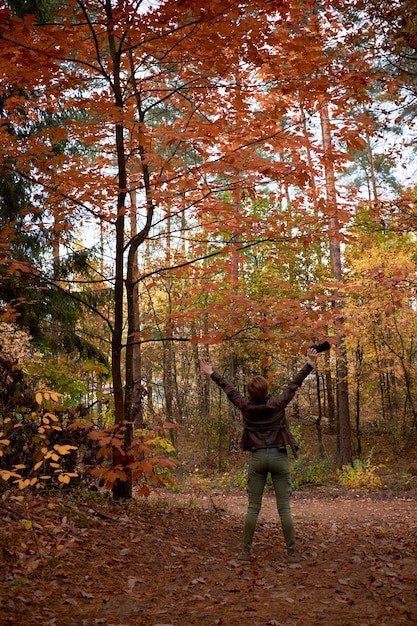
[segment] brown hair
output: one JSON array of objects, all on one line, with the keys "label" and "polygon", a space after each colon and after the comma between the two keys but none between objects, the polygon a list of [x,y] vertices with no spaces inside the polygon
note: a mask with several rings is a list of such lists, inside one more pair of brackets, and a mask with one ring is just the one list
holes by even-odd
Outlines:
[{"label": "brown hair", "polygon": [[263,377],[258,374],[250,379],[247,385],[247,389],[249,398],[254,401],[260,401],[264,399],[268,395],[269,389],[269,384],[267,380]]}]

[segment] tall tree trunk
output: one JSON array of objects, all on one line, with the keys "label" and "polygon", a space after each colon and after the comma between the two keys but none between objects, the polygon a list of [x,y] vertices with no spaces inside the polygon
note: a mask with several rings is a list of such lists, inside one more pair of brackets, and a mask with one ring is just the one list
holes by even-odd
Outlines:
[{"label": "tall tree trunk", "polygon": [[323,442],[322,429],[322,421],[323,415],[321,394],[320,387],[320,376],[316,371],[316,388],[318,408],[318,415],[315,421],[315,424],[318,438],[319,452],[320,457],[323,458],[325,457],[325,451]]},{"label": "tall tree trunk", "polygon": [[319,214],[319,209],[318,192],[314,172],[315,170],[311,150],[310,136],[308,131],[307,122],[307,113],[301,108],[301,112],[303,124],[303,134],[306,141],[306,148],[307,162],[310,175],[309,180],[310,187],[311,197],[313,203],[314,215],[317,218]]},{"label": "tall tree trunk", "polygon": [[[114,299],[114,324],[112,338],[112,370],[115,419],[116,423],[121,424],[124,420],[124,401],[121,360],[122,350],[123,315],[124,287],[124,246],[125,224],[125,205],[127,182],[123,125],[120,121],[115,127],[115,133],[117,157],[118,183],[117,211],[115,224],[116,230]],[[113,76],[114,102],[116,107],[123,111],[123,101],[120,80],[120,57],[116,48],[113,27],[113,21],[111,0],[106,0],[107,31],[109,47],[113,65]]]},{"label": "tall tree trunk", "polygon": [[[240,416],[240,412],[230,403],[228,403],[229,422],[228,427],[228,452],[234,451],[238,445],[240,429],[241,429]],[[233,295],[237,294],[239,289],[239,262],[238,239],[238,235],[233,234],[231,240],[231,272],[230,279]],[[229,378],[234,385],[236,383],[237,361],[237,356],[235,352],[233,340],[232,339],[229,366]],[[234,215],[238,221],[240,217],[240,189],[236,188],[233,192]],[[232,309],[232,328],[235,328],[234,318],[235,320],[235,313]]]},{"label": "tall tree trunk", "polygon": [[[140,318],[139,317],[139,292],[138,255],[136,250],[132,256],[132,266],[129,278],[132,300],[130,304],[133,335],[129,336],[126,355],[126,361],[131,363],[130,375],[126,377],[126,388],[125,399],[126,411],[129,411],[129,417],[126,413],[126,419],[133,423],[134,428],[142,428],[143,424],[143,398],[145,391],[141,381],[142,377],[141,366]],[[131,189],[130,194],[131,201],[130,220],[131,236],[134,237],[137,233],[137,214],[136,191]]]},{"label": "tall tree trunk", "polygon": [[[97,385],[97,412],[98,420],[97,425],[99,429],[104,429],[103,410],[103,384],[102,377],[98,374]],[[104,275],[104,225],[102,220],[100,220],[100,275],[103,279]]]},{"label": "tall tree trunk", "polygon": [[[374,202],[378,202],[378,193],[376,181],[375,171],[374,160],[371,142],[369,134],[367,132],[366,136],[367,144],[367,149],[370,172],[371,186],[373,194],[373,198]],[[371,196],[368,200],[372,200]]]},{"label": "tall tree trunk", "polygon": [[[163,342],[163,356],[164,354],[163,373],[165,404],[166,418],[169,422],[173,420],[174,387],[173,378],[173,348],[172,337],[173,335],[171,317],[172,309],[171,292],[172,288],[172,279],[168,276],[165,281],[166,292],[167,296],[167,304],[166,309],[167,321],[165,325],[165,333],[166,341]],[[166,256],[166,266],[169,267],[171,262],[171,218],[168,214],[167,221]]]},{"label": "tall tree trunk", "polygon": [[[333,151],[330,127],[329,111],[328,104],[320,109],[320,113],[324,154],[324,159],[328,221],[330,244],[330,253],[333,277],[338,282],[342,282],[343,278],[340,241],[340,226],[338,216],[338,211],[334,169],[332,155]],[[336,365],[337,426],[338,463],[340,467],[352,463],[351,429],[349,409],[348,378],[347,358],[344,338],[344,320],[341,314],[336,321],[339,331],[337,346],[338,351]],[[343,308],[343,303],[340,294],[334,293],[334,303],[340,312]]]},{"label": "tall tree trunk", "polygon": [[[124,128],[122,122],[117,122],[115,128],[116,149],[117,157],[118,180],[117,214],[115,223],[116,231],[114,301],[114,324],[112,336],[112,372],[115,421],[124,432],[124,449],[128,450],[132,439],[132,432],[130,427],[125,428],[125,414],[124,395],[122,375],[122,344],[123,322],[124,282],[125,206],[127,183],[124,137]],[[107,34],[112,63],[114,101],[116,108],[123,112],[123,101],[120,78],[120,54],[116,47],[113,26],[113,20],[111,0],[106,0]],[[132,494],[131,474],[130,470],[126,468],[127,481],[117,480],[113,487],[113,497],[118,500],[130,498]],[[116,460],[126,467],[126,456]]]},{"label": "tall tree trunk", "polygon": [[326,352],[324,357],[326,365],[325,368],[326,394],[326,411],[325,411],[329,426],[329,434],[336,434],[336,413],[334,393],[333,386],[333,379],[331,370],[330,357],[330,352]]},{"label": "tall tree trunk", "polygon": [[[113,488],[113,498],[118,499],[132,498],[131,471],[126,466],[128,462],[127,452],[131,445],[133,437],[133,428],[131,422],[135,371],[134,363],[137,315],[137,299],[135,303],[135,292],[137,285],[137,250],[147,237],[152,221],[154,208],[150,190],[149,171],[143,143],[139,145],[139,149],[147,208],[146,221],[141,231],[132,235],[127,245],[125,239],[125,218],[128,181],[126,162],[125,129],[122,121],[116,123],[115,130],[119,193],[117,203],[115,265],[114,296],[114,324],[112,336],[112,371],[115,412],[115,422],[123,428],[125,457],[122,459],[127,477],[126,481],[117,481]],[[120,119],[123,120],[123,97],[121,83],[121,50],[116,44],[113,28],[113,12],[111,0],[106,0],[107,34],[112,63],[114,102],[116,108],[120,110]],[[125,360],[125,379],[127,394],[123,389],[122,366],[123,331],[124,315],[123,307],[124,301],[124,286],[126,291],[128,326]],[[136,100],[140,125],[144,128],[144,115],[141,109],[140,95],[136,87],[134,71],[131,80]],[[128,253],[126,267],[126,281],[124,285],[124,270],[126,249]]]},{"label": "tall tree trunk", "polygon": [[[213,429],[211,425],[211,395],[210,397],[211,383],[210,378],[201,372],[199,362],[199,358],[201,357],[208,361],[210,360],[209,347],[207,344],[202,345],[200,353],[197,344],[193,344],[193,355],[198,389],[197,404],[198,426],[198,432],[202,439],[204,447],[204,452],[207,460],[212,459],[214,455],[214,446]],[[204,333],[208,332],[206,316],[203,315],[201,331]]]},{"label": "tall tree trunk", "polygon": [[362,373],[363,353],[363,348],[358,341],[356,350],[355,383],[356,387],[355,392],[356,397],[355,416],[355,431],[357,443],[357,453],[359,457],[362,453],[360,420],[361,404],[361,390],[360,386]]},{"label": "tall tree trunk", "polygon": [[[325,409],[325,414],[328,420],[328,429],[330,434],[336,434],[336,417],[335,402],[333,390],[333,384],[332,373],[330,365],[330,352],[326,352],[324,356],[325,362]],[[318,220],[320,212],[319,206],[318,187],[316,183],[314,163],[311,152],[311,140],[307,125],[307,115],[305,111],[301,109],[303,124],[303,131],[306,147],[307,161],[310,174],[309,180],[310,182],[310,193],[313,204],[314,215]],[[317,263],[320,269],[323,264],[322,251],[319,243],[317,247]]]},{"label": "tall tree trunk", "polygon": [[[55,283],[58,279],[60,270],[60,228],[58,228],[57,217],[58,216],[54,215],[53,247],[53,278]],[[56,357],[58,353],[59,338],[60,330],[60,325],[58,320],[55,316],[52,320],[52,327],[53,349]]]},{"label": "tall tree trunk", "polygon": [[[134,214],[134,224],[131,230],[131,239],[126,247],[128,251],[126,284],[128,331],[125,366],[126,372],[126,388],[125,411],[127,417],[139,427],[143,425],[143,399],[145,392],[141,382],[142,367],[140,338],[139,303],[138,248],[145,242],[151,226],[154,212],[154,205],[151,193],[149,171],[144,142],[138,145],[142,174],[144,191],[146,199],[146,221],[141,230],[137,232],[136,211],[132,211],[132,220]],[[136,103],[139,125],[143,129],[142,136],[144,135],[145,121],[140,93],[137,87],[135,69],[132,54],[130,54],[131,84]],[[132,205],[136,204],[136,194],[131,191]]]},{"label": "tall tree trunk", "polygon": [[172,343],[169,339],[172,335],[172,328],[169,322],[165,326],[165,333],[167,340],[163,342],[163,378],[164,386],[165,408],[165,416],[168,421],[173,421],[173,410],[174,396],[173,392],[174,388],[173,377],[173,354]]}]

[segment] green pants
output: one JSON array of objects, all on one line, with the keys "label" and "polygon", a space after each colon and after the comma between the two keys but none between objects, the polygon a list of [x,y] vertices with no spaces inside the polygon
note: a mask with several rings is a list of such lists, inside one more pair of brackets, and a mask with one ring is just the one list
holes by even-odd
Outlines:
[{"label": "green pants", "polygon": [[244,528],[244,551],[250,551],[259,512],[261,508],[264,489],[268,475],[270,472],[275,493],[277,507],[288,553],[293,553],[295,549],[294,527],[290,507],[291,485],[289,460],[286,452],[275,448],[269,448],[252,452],[249,464],[247,481],[248,505]]}]

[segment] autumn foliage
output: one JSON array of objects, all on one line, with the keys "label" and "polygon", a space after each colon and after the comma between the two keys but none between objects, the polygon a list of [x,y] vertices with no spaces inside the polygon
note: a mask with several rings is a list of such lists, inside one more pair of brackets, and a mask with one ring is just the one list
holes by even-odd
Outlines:
[{"label": "autumn foliage", "polygon": [[[0,567],[0,623],[71,626],[82,623],[189,624],[394,624],[415,623],[415,496],[417,424],[416,259],[417,191],[415,180],[417,18],[415,0],[254,0],[245,3],[234,0],[7,0],[0,5]],[[331,345],[286,412],[301,452],[292,466],[295,520],[302,567],[289,570],[267,486],[253,561],[246,569],[235,559],[241,536],[247,458],[239,449],[241,419],[198,368],[201,356],[245,393],[248,378],[261,373],[278,392],[299,368],[309,345],[326,340]]]},{"label": "autumn foliage", "polygon": [[[1,220],[0,268],[5,297],[1,305],[2,320],[24,325],[56,355],[61,350],[74,359],[95,361],[81,373],[88,380],[90,416],[101,425],[106,449],[108,436],[124,459],[112,466],[112,478],[129,478],[139,467],[130,464],[135,430],[142,431],[148,419],[163,414],[163,422],[180,424],[210,447],[227,422],[227,442],[212,447],[234,450],[236,425],[222,407],[215,436],[210,418],[214,402],[198,373],[198,356],[213,356],[219,369],[230,371],[238,384],[260,369],[280,384],[308,344],[329,337],[334,351],[322,374],[326,387],[311,411],[336,427],[338,464],[352,463],[352,400],[358,438],[360,415],[372,413],[372,397],[378,387],[382,419],[396,411],[396,440],[415,436],[415,413],[408,357],[414,355],[412,344],[388,357],[381,355],[393,332],[393,322],[410,313],[411,291],[400,267],[391,274],[378,262],[364,271],[357,259],[358,251],[387,246],[386,233],[414,228],[414,193],[410,189],[397,204],[384,203],[369,180],[373,193],[364,201],[362,191],[346,177],[358,154],[365,155],[370,168],[376,168],[369,142],[382,130],[373,111],[376,87],[386,90],[381,100],[397,97],[401,82],[378,64],[370,29],[364,45],[358,44],[356,18],[348,2],[282,1],[238,3],[233,0],[181,0],[156,3],[71,0],[29,15],[11,1],[0,9],[1,171],[5,217]],[[392,299],[364,321],[366,300],[377,301],[381,294]],[[37,255],[29,255],[25,234],[40,236]],[[378,363],[365,381],[362,363]],[[366,276],[378,293],[365,289]],[[400,377],[405,377],[404,392],[398,393]],[[358,11],[365,11],[366,3],[357,2]],[[372,342],[364,330],[372,327]],[[414,31],[408,29],[407,45]]]}]

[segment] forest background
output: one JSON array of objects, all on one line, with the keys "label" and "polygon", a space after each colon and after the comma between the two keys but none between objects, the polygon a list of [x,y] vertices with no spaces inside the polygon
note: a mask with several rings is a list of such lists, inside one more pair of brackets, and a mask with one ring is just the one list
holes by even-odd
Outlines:
[{"label": "forest background", "polygon": [[416,222],[415,152],[417,19],[412,0],[290,1],[180,0],[170,2],[95,0],[9,0],[0,8],[1,134],[0,202],[0,405],[2,420],[0,471],[4,488],[32,489],[97,481],[119,499],[185,476],[196,483],[211,472],[241,484],[240,417],[199,369],[199,357],[206,358],[244,393],[247,378],[259,372],[271,380],[273,392],[282,388],[299,368],[309,345],[328,339],[331,344],[287,413],[302,450],[294,469],[296,484],[317,483],[336,477],[350,487],[384,486],[383,465],[390,467],[402,488],[414,488],[417,472],[413,459],[417,437],[416,388]]}]

